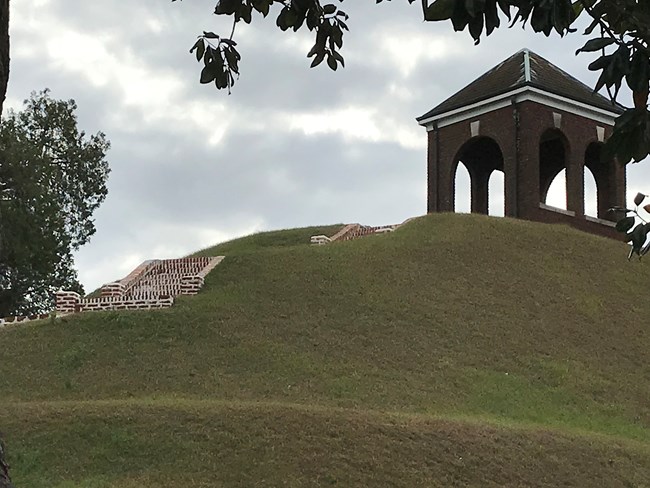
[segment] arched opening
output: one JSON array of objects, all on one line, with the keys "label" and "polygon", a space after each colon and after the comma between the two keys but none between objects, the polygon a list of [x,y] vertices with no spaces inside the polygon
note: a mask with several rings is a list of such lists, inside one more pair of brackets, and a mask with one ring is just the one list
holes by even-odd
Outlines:
[{"label": "arched opening", "polygon": [[598,192],[596,180],[591,170],[586,165],[584,168],[584,212],[585,216],[598,217]]},{"label": "arched opening", "polygon": [[489,198],[488,209],[488,214],[494,216],[505,216],[505,187],[504,182],[505,178],[504,171],[494,170],[490,176],[488,194]]},{"label": "arched opening", "polygon": [[471,213],[471,180],[469,172],[463,162],[459,162],[455,171],[454,184],[454,211],[458,213]]},{"label": "arched opening", "polygon": [[[489,182],[491,174],[497,170],[504,172],[503,155],[501,149],[496,141],[487,137],[475,137],[466,142],[459,151],[456,160],[458,164],[462,163],[465,167],[469,175],[470,185],[471,190],[470,195],[471,202],[470,207],[470,212],[477,213],[488,214],[489,206]],[[461,211],[461,206],[455,206],[456,211]]]},{"label": "arched opening", "polygon": [[567,196],[566,173],[566,169],[563,169],[554,177],[547,191],[546,196],[542,203],[561,209],[567,210]]},{"label": "arched opening", "polygon": [[[562,132],[556,129],[549,129],[542,134],[539,146],[539,164],[540,202],[563,209],[567,208],[566,168],[569,157],[569,146],[568,141]],[[560,184],[563,188],[563,197],[561,202],[560,197],[561,193],[558,187]],[[552,184],[553,190],[550,201],[548,198]]]},{"label": "arched opening", "polygon": [[[585,154],[585,166],[593,176],[596,190],[596,213],[589,213],[603,219],[612,219],[616,217],[608,212],[609,208],[621,204],[617,201],[615,184],[612,180],[615,166],[617,162],[604,160],[602,156],[603,143],[597,142],[593,142],[587,146]],[[587,190],[585,180],[585,190]]]}]

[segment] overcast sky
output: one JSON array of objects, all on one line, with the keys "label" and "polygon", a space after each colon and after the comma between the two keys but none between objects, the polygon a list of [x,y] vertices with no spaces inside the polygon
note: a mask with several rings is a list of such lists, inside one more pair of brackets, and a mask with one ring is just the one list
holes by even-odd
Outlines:
[{"label": "overcast sky", "polygon": [[[422,22],[418,4],[400,0],[375,5],[374,0],[347,0],[342,6],[351,16],[344,42],[345,69],[333,73],[324,66],[309,70],[306,55],[313,42],[311,33],[282,33],[272,18],[238,26],[235,36],[241,55],[241,77],[230,96],[198,81],[200,66],[188,52],[201,30],[229,33],[230,23],[211,14],[217,0],[139,0],[23,0],[11,2],[11,74],[6,107],[19,108],[32,91],[50,87],[52,98],[77,100],[79,127],[89,133],[103,131],[113,146],[107,156],[111,169],[108,198],[95,214],[96,234],[76,256],[80,279],[88,291],[123,276],[144,259],[177,257],[231,238],[258,231],[321,224],[358,222],[372,225],[396,223],[426,212],[426,132],[414,120],[517,50],[527,47],[592,86],[596,77],[586,69],[590,56],[573,54],[585,41],[580,35],[546,38],[519,27],[500,31],[475,46],[467,33],[454,33],[449,24]],[[650,191],[650,166],[643,164],[628,168],[628,192]],[[468,210],[468,185],[459,177],[458,209]],[[498,181],[493,185],[492,212],[503,213]],[[556,183],[547,203],[563,206],[562,185]],[[588,183],[587,210],[594,206]]]}]

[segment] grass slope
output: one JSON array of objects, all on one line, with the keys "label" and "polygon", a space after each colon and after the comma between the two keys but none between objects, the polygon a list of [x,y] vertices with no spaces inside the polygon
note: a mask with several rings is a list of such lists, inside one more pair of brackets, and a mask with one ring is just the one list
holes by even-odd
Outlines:
[{"label": "grass slope", "polygon": [[318,247],[308,246],[310,234],[331,234],[339,227],[300,229],[251,236],[201,251],[205,255],[228,255],[209,277],[201,295],[179,299],[174,308],[161,311],[86,314],[54,322],[7,328],[0,332],[0,428],[6,432],[18,487],[203,486],[382,486],[647,486],[650,472],[650,308],[646,295],[650,271],[643,263],[625,262],[625,245],[562,227],[478,216],[442,214],[416,219],[392,234]]}]

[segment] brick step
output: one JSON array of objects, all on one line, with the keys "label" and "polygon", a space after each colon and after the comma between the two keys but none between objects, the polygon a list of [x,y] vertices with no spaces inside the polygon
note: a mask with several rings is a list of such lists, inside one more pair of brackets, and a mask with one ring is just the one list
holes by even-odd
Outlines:
[{"label": "brick step", "polygon": [[206,265],[211,261],[212,257],[190,257],[188,258],[165,259],[160,261],[161,264],[192,263],[200,263]]},{"label": "brick step", "polygon": [[102,297],[90,299],[81,298],[77,293],[69,291],[59,291],[56,296],[57,312],[63,313],[98,310],[144,309],[168,307],[173,305],[174,297],[183,294],[195,294],[199,292],[204,282],[204,277],[222,260],[224,256],[216,257],[186,258],[167,260],[156,260],[146,261],[136,268],[125,278],[108,284],[102,287]]},{"label": "brick step", "polygon": [[372,226],[366,226],[358,224],[348,224],[335,234],[330,237],[322,235],[315,236],[311,236],[311,243],[317,245],[328,244],[335,241],[346,241],[371,235],[376,234],[384,234],[396,230],[400,225]]},{"label": "brick step", "polygon": [[180,294],[182,289],[180,285],[174,286],[142,287],[134,290],[134,294],[128,293],[124,296],[130,297],[140,295],[148,295],[152,296],[161,295],[167,295],[176,296]]},{"label": "brick step", "polygon": [[147,284],[170,283],[180,283],[186,277],[196,276],[197,275],[183,274],[176,274],[172,275],[163,274],[157,275],[146,276],[133,285],[138,286],[142,284]]},{"label": "brick step", "polygon": [[120,310],[141,310],[146,309],[171,307],[174,301],[174,297],[169,296],[162,298],[123,297],[117,300],[83,300],[76,306],[75,311],[79,312],[84,311]]},{"label": "brick step", "polygon": [[191,269],[195,269],[200,270],[207,265],[198,264],[176,265],[161,265],[153,266],[152,271],[158,271],[162,270],[167,271],[174,271]]}]

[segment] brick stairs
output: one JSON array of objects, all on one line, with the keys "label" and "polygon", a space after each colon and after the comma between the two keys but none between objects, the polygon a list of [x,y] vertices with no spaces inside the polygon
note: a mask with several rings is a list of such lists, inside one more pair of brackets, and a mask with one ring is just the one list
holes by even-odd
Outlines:
[{"label": "brick stairs", "polygon": [[408,220],[401,224],[381,226],[367,226],[356,223],[346,225],[337,233],[330,237],[322,235],[311,236],[311,244],[318,245],[323,245],[338,241],[338,242],[351,240],[375,234],[383,234],[392,232],[408,221]]},{"label": "brick stairs", "polygon": [[211,270],[223,260],[224,256],[215,257],[201,257],[145,261],[121,280],[106,284],[100,289],[100,298],[85,298],[72,291],[60,291],[56,293],[56,313],[70,313],[86,311],[165,308],[173,305],[175,297],[179,295],[192,295],[198,293],[203,286],[205,277]]}]

